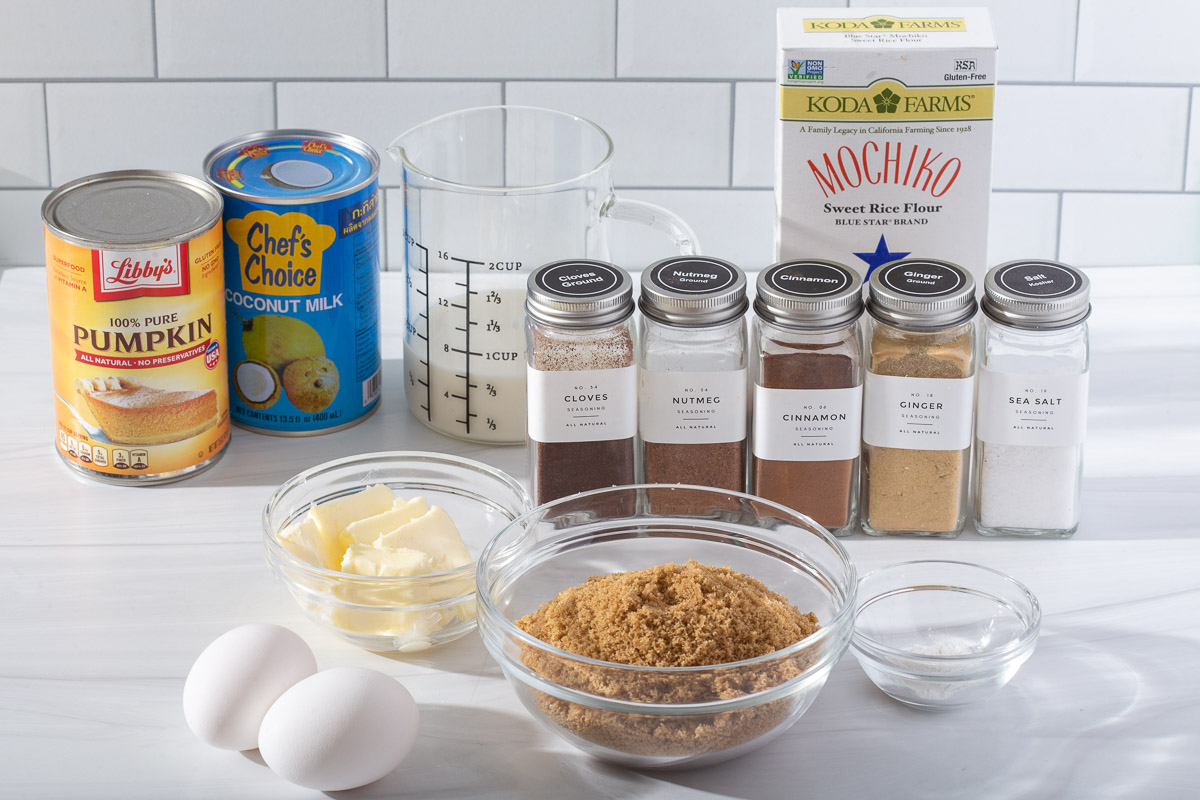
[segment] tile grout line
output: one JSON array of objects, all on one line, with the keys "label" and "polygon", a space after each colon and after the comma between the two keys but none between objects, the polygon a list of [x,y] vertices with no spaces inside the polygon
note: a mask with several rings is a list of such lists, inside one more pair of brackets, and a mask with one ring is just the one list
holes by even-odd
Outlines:
[{"label": "tile grout line", "polygon": [[157,0],[151,0],[151,13],[150,17],[152,41],[153,77],[156,81],[159,77],[158,50],[157,45]]},{"label": "tile grout line", "polygon": [[1195,94],[1197,90],[1194,88],[1189,92],[1186,113],[1185,133],[1183,155],[1183,167],[1180,187],[1180,191],[1187,192],[1187,182],[1189,169],[1190,147],[1194,117],[1193,116]]},{"label": "tile grout line", "polygon": [[279,129],[278,100],[278,89],[279,81],[276,80],[271,82],[272,92],[272,103],[273,125],[275,129]]},{"label": "tile grout line", "polygon": [[1076,16],[1074,30],[1072,70],[1071,81],[1075,83],[1078,73],[1079,41],[1079,26],[1082,13],[1082,5],[1085,0],[1076,0]]},{"label": "tile grout line", "polygon": [[1056,227],[1055,260],[1061,261],[1062,241],[1063,205],[1064,192],[1057,192]]},{"label": "tile grout line", "polygon": [[43,119],[45,130],[45,149],[47,161],[47,183],[53,186],[53,177],[51,169],[51,157],[50,138],[48,91],[47,85],[43,82],[42,86],[43,104]]},{"label": "tile grout line", "polygon": [[613,41],[613,52],[614,58],[612,78],[615,80],[619,78],[619,10],[620,0],[614,0],[614,18]]},{"label": "tile grout line", "polygon": [[729,85],[730,91],[730,98],[729,107],[730,111],[729,128],[729,139],[728,152],[729,158],[728,181],[729,187],[734,187],[734,170],[735,148],[736,126],[736,83],[731,81]]},{"label": "tile grout line", "polygon": [[383,28],[385,61],[384,64],[384,75],[387,79],[391,77],[390,68],[390,49],[389,14],[390,2],[387,0],[382,0],[383,4],[384,21]]}]

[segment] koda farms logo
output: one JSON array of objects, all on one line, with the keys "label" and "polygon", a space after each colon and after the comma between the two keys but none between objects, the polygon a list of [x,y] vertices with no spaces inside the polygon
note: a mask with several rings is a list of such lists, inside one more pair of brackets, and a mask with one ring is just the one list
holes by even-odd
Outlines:
[{"label": "koda farms logo", "polygon": [[869,20],[872,27],[879,29],[889,29],[894,27],[895,23],[893,20],[882,18],[877,18]]},{"label": "koda farms logo", "polygon": [[887,113],[892,114],[896,113],[902,97],[889,88],[885,88],[879,93],[874,95],[872,99],[878,113]]},{"label": "koda farms logo", "polygon": [[871,16],[866,18],[818,19],[805,19],[804,30],[809,33],[832,32],[863,32],[867,33],[879,31],[908,32],[916,31],[929,32],[963,32],[967,30],[965,19],[957,17],[945,18],[906,18],[890,16]]},{"label": "koda farms logo", "polygon": [[789,80],[823,80],[824,74],[824,64],[823,60],[817,59],[807,59],[805,60],[789,60],[787,76]]}]

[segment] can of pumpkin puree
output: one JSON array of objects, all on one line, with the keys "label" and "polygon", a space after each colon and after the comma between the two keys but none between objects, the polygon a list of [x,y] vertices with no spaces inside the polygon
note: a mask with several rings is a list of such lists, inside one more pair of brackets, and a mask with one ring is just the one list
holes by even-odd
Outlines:
[{"label": "can of pumpkin puree", "polygon": [[52,192],[43,203],[57,450],[67,465],[83,476],[114,484],[149,484],[177,480],[210,467],[224,452],[230,437],[226,356],[220,195],[201,180],[177,173],[145,170],[100,173],[65,184]]},{"label": "can of pumpkin puree", "polygon": [[230,354],[231,418],[239,426],[275,435],[310,435],[335,431],[361,421],[378,407],[381,383],[379,270],[380,266],[380,230],[377,153],[368,144],[347,135],[313,130],[277,130],[244,135],[220,145],[205,158],[204,175],[225,197],[226,307]]}]

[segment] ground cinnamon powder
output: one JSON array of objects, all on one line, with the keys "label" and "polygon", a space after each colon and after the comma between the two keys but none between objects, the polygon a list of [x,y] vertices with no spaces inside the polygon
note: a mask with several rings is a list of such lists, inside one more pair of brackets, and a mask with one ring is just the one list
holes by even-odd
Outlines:
[{"label": "ground cinnamon powder", "polygon": [[[767,655],[800,641],[820,629],[815,614],[801,612],[757,580],[726,567],[713,567],[690,561],[684,565],[669,563],[638,571],[591,577],[584,584],[568,589],[516,623],[522,630],[562,650],[602,661],[650,667],[672,667],[716,665]],[[791,713],[794,696],[736,711],[678,716],[616,712],[572,702],[534,691],[535,701],[551,721],[588,741],[627,754],[659,756],[693,755],[727,749],[769,732]],[[699,703],[736,698],[775,687],[799,675],[813,661],[811,654],[798,654],[775,661],[697,672],[664,674],[588,665],[525,645],[521,661],[555,684],[610,698],[645,703]]]},{"label": "ground cinnamon powder", "polygon": [[[753,491],[757,495],[797,510],[829,528],[841,528],[849,523],[852,493],[855,489],[856,459],[833,461],[772,461],[755,457],[753,461]],[[761,359],[760,378],[762,387],[786,389],[834,389],[855,387],[858,382],[858,362],[845,353],[827,352],[828,345],[776,341],[774,346],[794,348],[793,352],[764,354]]]}]

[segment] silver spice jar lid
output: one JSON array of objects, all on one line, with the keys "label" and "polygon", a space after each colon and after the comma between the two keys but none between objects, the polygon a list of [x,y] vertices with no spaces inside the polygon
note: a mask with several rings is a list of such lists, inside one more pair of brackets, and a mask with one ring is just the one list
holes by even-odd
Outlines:
[{"label": "silver spice jar lid", "polygon": [[640,308],[645,316],[663,323],[682,326],[708,326],[720,324],[741,317],[747,309],[745,274],[736,265],[720,259],[704,256],[676,256],[656,262],[642,272]]},{"label": "silver spice jar lid", "polygon": [[1015,260],[996,266],[986,274],[982,309],[987,316],[1004,324],[1027,329],[1054,329],[1070,327],[1084,322],[1090,314],[1090,281],[1082,272],[1062,263],[1044,260]]},{"label": "silver spice jar lid", "polygon": [[867,310],[878,320],[898,327],[914,329],[941,329],[964,323],[974,317],[977,309],[974,280],[967,271],[952,263],[928,259],[907,259],[883,265],[872,272],[868,285]]},{"label": "silver spice jar lid", "polygon": [[851,269],[835,262],[816,260],[794,260],[775,264],[759,274],[756,286],[755,312],[761,318],[783,326],[818,329],[846,326],[863,314],[861,277]]},{"label": "silver spice jar lid", "polygon": [[607,262],[580,259],[552,262],[538,268],[528,277],[526,308],[528,314],[535,321],[563,327],[584,328],[616,324],[632,315],[634,308],[632,296],[632,279],[623,269]]}]

